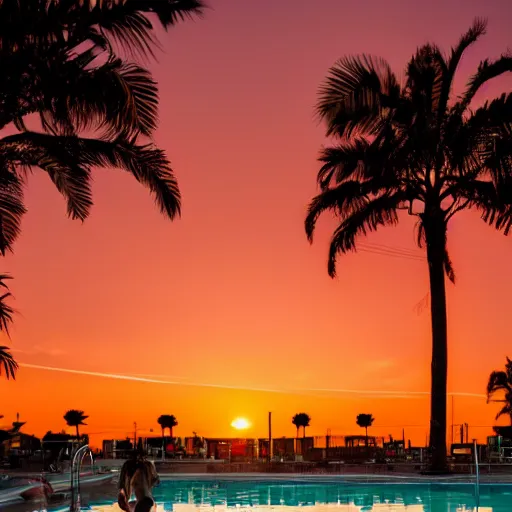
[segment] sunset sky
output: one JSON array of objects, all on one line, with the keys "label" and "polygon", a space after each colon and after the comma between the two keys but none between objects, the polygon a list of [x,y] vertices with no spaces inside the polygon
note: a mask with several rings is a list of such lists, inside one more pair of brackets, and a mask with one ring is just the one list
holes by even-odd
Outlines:
[{"label": "sunset sky", "polygon": [[[488,34],[468,52],[459,69],[457,91],[483,58],[495,58],[512,46],[512,4],[507,0],[385,0],[212,0],[204,18],[183,24],[160,36],[163,49],[152,68],[161,90],[160,123],[155,140],[169,153],[183,193],[183,218],[171,223],[159,215],[147,191],[126,174],[98,169],[95,174],[95,208],[85,224],[67,219],[64,202],[45,175],[37,171],[30,179],[27,194],[28,213],[14,254],[5,258],[2,271],[12,273],[17,316],[8,345],[22,365],[15,382],[0,379],[0,412],[6,425],[19,412],[27,433],[42,434],[64,428],[63,413],[70,408],[83,409],[90,417],[85,428],[97,447],[102,438],[124,438],[137,422],[141,436],[157,428],[159,414],[173,414],[179,419],[176,435],[230,436],[233,417],[244,417],[253,422],[247,436],[265,436],[267,411],[273,411],[275,435],[295,435],[291,415],[302,410],[312,415],[311,434],[356,434],[355,416],[363,411],[375,415],[374,434],[401,436],[402,425],[414,443],[424,443],[428,427],[431,337],[428,308],[418,307],[428,294],[427,267],[423,252],[414,245],[413,220],[405,215],[399,227],[383,230],[362,240],[361,252],[340,258],[336,280],[329,279],[325,266],[331,223],[323,218],[312,246],[307,242],[303,225],[307,203],[316,192],[317,154],[325,139],[313,113],[317,90],[330,65],[340,56],[364,52],[384,56],[399,76],[418,45],[432,40],[448,51],[477,15],[489,18]],[[449,248],[458,280],[456,286],[448,284],[449,344],[449,390],[455,394],[455,423],[470,423],[470,437],[489,435],[499,404],[485,404],[486,377],[511,355],[512,241],[485,225],[474,212],[459,214],[449,226]],[[492,82],[477,98],[477,104],[511,89],[512,79]],[[74,373],[38,368],[32,365],[83,372]]]}]

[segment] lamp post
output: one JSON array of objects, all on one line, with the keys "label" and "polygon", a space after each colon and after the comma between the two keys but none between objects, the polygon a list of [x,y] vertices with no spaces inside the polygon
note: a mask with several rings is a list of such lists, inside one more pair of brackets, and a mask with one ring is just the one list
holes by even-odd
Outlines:
[{"label": "lamp post", "polygon": [[272,414],[270,411],[268,414],[268,437],[269,441],[268,454],[268,462],[270,465],[272,458],[272,424],[271,422]]}]

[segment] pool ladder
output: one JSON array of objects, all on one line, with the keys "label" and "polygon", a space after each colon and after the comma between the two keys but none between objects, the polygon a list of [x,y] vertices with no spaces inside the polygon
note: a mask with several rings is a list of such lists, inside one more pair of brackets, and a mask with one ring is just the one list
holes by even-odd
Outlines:
[{"label": "pool ladder", "polygon": [[478,448],[476,438],[474,441],[474,450],[475,472],[475,477],[476,475],[475,484],[475,495],[476,507],[476,511],[478,511],[480,506],[480,478],[479,469],[478,452]]},{"label": "pool ladder", "polygon": [[91,462],[91,467],[94,472],[93,459],[93,455],[89,445],[86,444],[78,448],[75,452],[72,458],[71,471],[71,495],[70,512],[79,512],[81,509],[80,486],[80,471],[83,459],[85,456],[89,455]]}]

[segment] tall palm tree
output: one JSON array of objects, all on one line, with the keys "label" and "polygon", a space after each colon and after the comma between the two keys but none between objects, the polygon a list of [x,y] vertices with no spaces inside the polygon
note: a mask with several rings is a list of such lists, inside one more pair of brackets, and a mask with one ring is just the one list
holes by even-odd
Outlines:
[{"label": "tall palm tree", "polygon": [[306,413],[298,413],[293,416],[292,420],[292,424],[296,427],[297,431],[297,439],[299,435],[299,430],[302,426],[303,430],[303,436],[305,439],[306,433],[306,427],[310,426],[311,417]]},{"label": "tall palm tree", "polygon": [[161,426],[162,432],[162,437],[164,437],[165,429],[169,429],[169,433],[171,438],[173,438],[173,428],[177,426],[178,426],[178,422],[175,416],[173,415],[160,415],[157,421],[160,426]]},{"label": "tall palm tree", "polygon": [[374,417],[370,414],[366,414],[362,413],[362,414],[357,415],[356,420],[357,425],[360,427],[365,428],[365,446],[368,447],[368,428],[371,427],[374,421]]},{"label": "tall palm tree", "polygon": [[[501,410],[497,413],[496,418],[497,419],[503,415],[509,416],[511,426],[512,424],[512,361],[507,357],[504,371],[493,371],[490,375],[487,387],[487,401],[500,402],[504,404]],[[492,397],[499,392],[503,395],[498,399]]]},{"label": "tall palm tree", "polygon": [[[82,220],[88,216],[92,204],[91,171],[94,167],[117,167],[129,172],[150,191],[163,214],[172,219],[180,213],[180,197],[175,177],[165,153],[140,137],[151,137],[157,124],[158,91],[149,71],[127,58],[150,55],[156,44],[151,16],[155,17],[165,29],[182,19],[202,13],[203,5],[200,0],[114,0],[108,2],[86,1],[35,0],[28,2],[0,1],[0,117],[0,131],[10,126],[20,132],[0,138],[0,252],[9,251],[20,230],[20,220],[25,211],[23,200],[24,170],[38,168],[46,172],[66,201],[69,216]],[[24,121],[35,114],[40,117],[41,131],[30,131]],[[93,138],[82,137],[84,130]]]},{"label": "tall palm tree", "polygon": [[507,234],[512,226],[512,146],[511,142],[512,94],[507,93],[475,110],[471,108],[475,94],[488,81],[512,69],[512,56],[504,55],[494,61],[484,60],[470,79],[461,97],[451,97],[453,80],[463,52],[486,32],[486,22],[477,19],[446,57],[437,46],[430,44],[420,47],[407,65],[404,80],[401,84],[385,60],[367,56],[345,57],[335,63],[320,91],[318,114],[327,124],[327,135],[336,138],[336,144],[323,149],[320,156],[321,167],[318,176],[320,192],[310,203],[305,225],[308,238],[311,242],[317,219],[325,211],[333,211],[340,222],[331,239],[328,258],[328,274],[335,277],[337,254],[356,250],[358,238],[382,227],[396,225],[401,211],[417,217],[417,243],[422,248],[425,244],[430,280],[432,339],[430,447],[432,455],[431,470],[446,471],[447,316],[446,306],[445,275],[455,283],[455,273],[447,251],[447,225],[454,215],[463,210],[474,209],[480,212],[484,221]]},{"label": "tall palm tree", "polygon": [[66,421],[67,425],[76,428],[76,436],[79,440],[80,437],[79,430],[79,425],[88,425],[83,421],[89,417],[84,414],[84,411],[71,409],[66,412],[64,416],[64,420]]}]

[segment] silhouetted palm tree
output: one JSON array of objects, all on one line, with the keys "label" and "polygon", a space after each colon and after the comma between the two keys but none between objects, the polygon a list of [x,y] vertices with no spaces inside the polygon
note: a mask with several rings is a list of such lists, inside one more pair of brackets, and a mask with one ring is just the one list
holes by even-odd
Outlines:
[{"label": "silhouetted palm tree", "polygon": [[173,415],[162,415],[158,418],[157,423],[161,426],[162,432],[162,437],[164,437],[165,429],[169,429],[170,437],[173,438],[173,428],[177,426],[178,426],[178,422],[175,416]]},{"label": "silhouetted palm tree", "polygon": [[381,227],[397,225],[400,210],[417,217],[417,241],[421,248],[425,243],[430,279],[432,338],[432,369],[430,442],[433,470],[446,470],[446,420],[447,332],[445,274],[454,283],[455,275],[447,250],[447,226],[452,217],[461,210],[474,209],[480,212],[484,221],[507,234],[512,226],[512,150],[510,126],[512,119],[512,94],[507,93],[475,110],[470,108],[475,94],[487,81],[512,69],[512,56],[504,55],[495,61],[484,61],[469,81],[461,97],[451,98],[453,79],[464,51],[486,31],[486,22],[477,20],[446,58],[436,45],[421,46],[408,64],[402,84],[383,59],[366,56],[342,58],[332,67],[320,92],[317,112],[327,125],[327,134],[337,138],[336,145],[323,149],[320,158],[322,166],[317,176],[321,192],[310,203],[305,228],[311,242],[318,216],[328,210],[336,214],[340,222],[331,239],[328,260],[328,274],[335,277],[337,254],[356,250],[356,238]]},{"label": "silhouetted palm tree", "polygon": [[[487,401],[500,402],[504,403],[502,409],[497,413],[496,418],[497,419],[503,415],[508,415],[512,426],[512,362],[507,356],[506,360],[505,371],[493,371],[490,376],[487,386]],[[502,392],[502,399],[497,399],[492,397],[498,392]]]},{"label": "silhouetted palm tree", "polygon": [[372,425],[374,421],[374,417],[370,414],[366,414],[362,413],[357,416],[356,421],[357,425],[363,428],[365,428],[365,446],[368,447],[368,428]]},{"label": "silhouetted palm tree", "polygon": [[306,413],[298,413],[293,416],[292,420],[292,424],[296,426],[297,432],[297,438],[299,435],[299,428],[303,427],[303,436],[305,439],[306,433],[306,427],[310,426],[311,417]]},{"label": "silhouetted palm tree", "polygon": [[76,428],[76,434],[77,438],[80,438],[79,429],[79,425],[87,425],[83,421],[89,417],[84,414],[84,411],[71,409],[67,411],[64,416],[64,419],[68,425]]},{"label": "silhouetted palm tree", "polygon": [[[180,197],[176,181],[165,153],[148,142],[139,142],[140,136],[151,136],[157,124],[158,93],[156,85],[147,69],[118,56],[116,48],[126,56],[149,55],[156,43],[152,22],[148,17],[152,12],[165,29],[186,17],[202,13],[201,0],[117,0],[102,2],[88,0],[77,2],[34,0],[30,2],[0,2],[0,130],[13,126],[20,132],[0,138],[0,252],[10,249],[20,230],[20,220],[25,211],[23,200],[23,178],[25,169],[37,167],[45,171],[67,201],[68,213],[72,218],[85,220],[92,205],[91,172],[92,167],[117,167],[129,172],[151,191],[160,210],[171,219],[180,213]],[[34,114],[39,115],[43,133],[27,130],[24,120]],[[85,138],[80,135],[85,130],[95,138]]]}]

